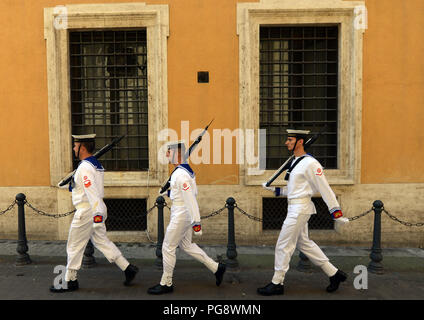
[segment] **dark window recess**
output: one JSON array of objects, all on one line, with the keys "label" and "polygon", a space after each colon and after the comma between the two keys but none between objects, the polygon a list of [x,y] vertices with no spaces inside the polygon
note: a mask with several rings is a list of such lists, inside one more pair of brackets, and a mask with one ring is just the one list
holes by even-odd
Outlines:
[{"label": "dark window recess", "polygon": [[209,83],[209,72],[205,71],[199,71],[198,74],[198,83]]},{"label": "dark window recess", "polygon": [[[72,30],[69,34],[70,60],[71,104],[71,112],[72,134],[79,134],[96,133],[96,150],[111,142],[117,136],[128,135],[115,147],[103,156],[100,161],[107,171],[136,171],[147,170],[149,166],[148,157],[148,97],[147,74],[147,45],[145,29],[129,30],[87,31],[81,32]],[[74,169],[79,161],[74,160]]]},{"label": "dark window recess", "polygon": [[107,212],[106,227],[108,231],[145,231],[147,227],[147,216],[143,215],[147,209],[147,204],[146,199],[103,199],[107,207]]},{"label": "dark window recess", "polygon": [[[280,230],[286,217],[287,213],[287,198],[280,197],[282,198],[263,198],[263,230]],[[334,229],[334,223],[326,205],[322,198],[317,198],[311,198],[315,205],[318,214],[311,215],[308,224],[309,229],[330,230]]]},{"label": "dark window recess", "polygon": [[338,26],[301,26],[297,27],[269,26],[260,27],[260,129],[266,129],[267,134],[266,149],[266,169],[278,169],[289,155],[284,143],[286,139],[286,129],[291,128],[309,130],[313,133],[321,132],[325,128],[323,134],[308,151],[326,168],[337,168],[337,147],[338,109],[338,54]]}]

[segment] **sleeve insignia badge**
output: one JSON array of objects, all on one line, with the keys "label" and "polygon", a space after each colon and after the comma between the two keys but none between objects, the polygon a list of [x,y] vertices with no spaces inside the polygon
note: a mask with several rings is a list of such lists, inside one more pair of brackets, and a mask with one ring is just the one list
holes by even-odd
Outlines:
[{"label": "sleeve insignia badge", "polygon": [[87,189],[88,188],[91,186],[91,182],[88,178],[87,176],[82,177],[84,178],[84,185]]},{"label": "sleeve insignia badge", "polygon": [[335,211],[333,214],[333,218],[337,219],[338,218],[342,217],[343,215],[341,211],[339,210]]},{"label": "sleeve insignia badge", "polygon": [[99,223],[103,222],[103,216],[99,215],[95,215],[93,221],[94,219],[94,223]]},{"label": "sleeve insignia badge", "polygon": [[186,191],[190,188],[189,184],[185,183],[184,183],[182,187],[184,191]]}]

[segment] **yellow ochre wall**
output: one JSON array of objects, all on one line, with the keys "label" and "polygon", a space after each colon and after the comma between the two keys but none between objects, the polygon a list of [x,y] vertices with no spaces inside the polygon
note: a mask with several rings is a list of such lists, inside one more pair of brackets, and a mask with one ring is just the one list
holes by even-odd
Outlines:
[{"label": "yellow ochre wall", "polygon": [[368,11],[368,28],[364,34],[363,81],[362,156],[362,183],[411,183],[424,182],[424,167],[422,159],[424,155],[424,60],[423,56],[424,48],[424,1],[420,0],[365,0]]},{"label": "yellow ochre wall", "polygon": [[[361,183],[424,183],[423,156],[424,90],[424,62],[422,58],[424,31],[424,0],[367,0],[368,25],[364,38],[362,144]],[[102,0],[79,1],[27,0],[1,0],[0,5],[0,38],[2,42],[0,53],[0,148],[2,155],[0,162],[0,186],[48,186],[50,181],[49,170],[49,146],[45,41],[43,35],[43,8],[66,4],[97,3],[115,3],[120,1]],[[168,83],[169,127],[179,131],[181,120],[190,120],[190,130],[203,127],[214,117],[212,128],[235,130],[238,126],[238,93],[238,38],[236,32],[236,0],[148,0],[147,4],[169,4],[170,30],[168,41]],[[195,165],[199,184],[211,183],[211,176],[227,178],[228,184],[238,184],[238,165]],[[210,84],[197,84],[197,71],[210,71]]]}]

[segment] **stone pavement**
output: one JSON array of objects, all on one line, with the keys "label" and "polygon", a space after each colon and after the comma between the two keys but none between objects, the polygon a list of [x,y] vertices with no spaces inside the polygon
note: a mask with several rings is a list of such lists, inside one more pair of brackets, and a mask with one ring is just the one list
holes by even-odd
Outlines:
[{"label": "stone pavement", "polygon": [[[38,241],[29,241],[28,246],[32,264],[21,266],[15,266],[17,240],[0,240],[0,300],[7,300],[159,300],[163,301],[180,300],[188,301],[205,300],[224,301],[306,300],[424,300],[424,250],[416,248],[397,248],[383,249],[383,258],[384,274],[380,275],[368,273],[367,282],[367,289],[355,289],[354,280],[360,273],[353,273],[356,265],[368,266],[370,250],[365,248],[321,247],[335,266],[345,271],[349,276],[336,293],[325,293],[325,288],[328,284],[328,279],[323,272],[315,267],[309,272],[301,272],[296,269],[299,259],[297,251],[293,256],[285,282],[285,294],[281,296],[265,297],[256,294],[256,289],[269,283],[273,274],[274,247],[237,247],[239,267],[234,270],[228,269],[220,288],[216,286],[214,275],[205,267],[182,252],[178,250],[174,281],[175,290],[172,294],[153,296],[146,293],[147,289],[160,281],[161,271],[155,264],[155,246],[151,244],[118,243],[117,245],[130,262],[138,266],[140,270],[131,287],[123,286],[123,274],[116,265],[109,263],[96,248],[94,256],[98,265],[92,268],[80,269],[78,276],[81,290],[69,293],[57,294],[50,293],[48,289],[57,275],[53,273],[54,266],[66,264],[66,242]],[[215,260],[226,259],[226,246],[201,246]]]}]

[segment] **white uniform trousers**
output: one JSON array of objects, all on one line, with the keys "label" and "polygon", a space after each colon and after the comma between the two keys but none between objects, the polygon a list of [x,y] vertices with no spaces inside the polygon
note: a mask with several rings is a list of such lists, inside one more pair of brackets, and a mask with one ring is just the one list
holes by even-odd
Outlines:
[{"label": "white uniform trousers", "polygon": [[190,216],[186,208],[182,206],[171,206],[171,216],[169,224],[167,228],[162,247],[163,267],[163,275],[160,284],[169,286],[172,285],[172,279],[176,261],[176,249],[178,246],[188,254],[206,266],[211,272],[216,273],[219,264],[212,259],[196,244],[192,242],[192,229]]},{"label": "white uniform trousers", "polygon": [[332,277],[338,270],[330,263],[328,258],[316,244],[315,242],[309,239],[308,232],[308,221],[311,215],[309,214],[298,214],[297,210],[293,210],[297,205],[290,205],[288,211],[287,217],[284,222],[276,244],[275,253],[274,275],[271,281],[275,284],[283,284],[286,272],[288,271],[290,261],[296,247],[300,251],[304,253],[313,264],[320,267],[327,276]]},{"label": "white uniform trousers", "polygon": [[109,240],[106,234],[106,227],[103,223],[95,228],[93,228],[93,216],[90,210],[84,209],[77,209],[70,227],[67,245],[67,264],[66,268],[65,281],[76,280],[76,275],[81,266],[85,248],[90,238],[95,247],[100,250],[110,263],[115,262],[119,268],[123,271],[126,269],[129,263],[123,256],[121,252],[114,243]]}]

